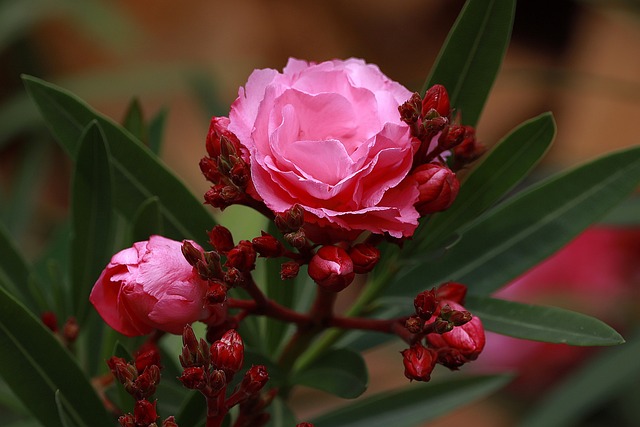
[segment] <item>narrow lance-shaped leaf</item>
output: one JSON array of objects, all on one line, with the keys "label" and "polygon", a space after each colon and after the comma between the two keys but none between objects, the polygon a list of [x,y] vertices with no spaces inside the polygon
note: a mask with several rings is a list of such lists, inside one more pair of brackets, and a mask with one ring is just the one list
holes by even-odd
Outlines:
[{"label": "narrow lance-shaped leaf", "polygon": [[90,290],[110,258],[112,225],[111,168],[106,139],[101,127],[96,121],[92,121],[82,134],[72,186],[72,229],[71,252],[71,276],[73,289],[72,296],[74,313],[81,324],[84,319],[88,308],[87,302]]},{"label": "narrow lance-shaped leaf", "polygon": [[77,425],[91,427],[112,427],[113,421],[107,413],[90,383],[71,356],[54,336],[30,312],[0,287],[0,375],[18,397],[38,420],[48,427],[63,427],[59,419],[55,395],[58,389],[64,396],[63,406]]},{"label": "narrow lance-shaped leaf", "polygon": [[47,123],[61,145],[75,161],[77,155],[79,138],[86,125],[96,119],[101,126],[108,141],[113,171],[114,205],[126,218],[132,218],[141,203],[156,195],[160,201],[166,237],[177,239],[187,238],[203,242],[206,236],[206,230],[210,229],[215,223],[211,215],[201,201],[194,197],[182,182],[148,149],[127,131],[109,119],[95,111],[71,93],[34,77],[24,76],[23,79],[30,95],[38,106]]},{"label": "narrow lance-shaped leaf", "polygon": [[35,299],[30,295],[29,288],[30,267],[29,266],[2,223],[0,223],[0,284],[10,293],[27,305],[33,310],[37,309],[43,309],[43,307],[39,307]]},{"label": "narrow lance-shaped leaf", "polygon": [[465,230],[462,239],[443,256],[435,261],[405,265],[401,273],[395,279],[396,286],[389,286],[390,293],[412,296],[418,292],[449,280],[459,281],[467,285],[470,293],[478,295],[488,294],[500,288],[555,252],[628,196],[636,187],[640,178],[640,146],[614,153],[550,178],[524,191],[487,213]]},{"label": "narrow lance-shaped leaf", "polygon": [[583,314],[559,308],[546,306],[538,306],[485,297],[477,297],[469,296],[464,306],[481,319],[486,329],[501,334],[524,339],[554,343],[562,343],[579,346],[604,346],[621,344],[625,341],[620,334],[600,320]]},{"label": "narrow lance-shaped leaf", "polygon": [[345,349],[334,349],[324,354],[322,358],[318,360],[312,365],[300,372],[296,372],[290,380],[292,384],[304,385],[321,390],[345,398],[353,399],[361,395],[366,389],[368,382],[368,373],[363,359],[361,355],[353,350]]},{"label": "narrow lance-shaped leaf", "polygon": [[477,377],[459,377],[446,382],[435,382],[424,384],[413,384],[401,390],[385,392],[357,401],[337,410],[320,416],[311,422],[317,427],[412,427],[434,419],[471,402],[486,396],[502,388],[510,380],[510,376],[481,376]]},{"label": "narrow lance-shaped leaf", "polygon": [[144,119],[142,108],[138,99],[133,97],[129,105],[123,121],[123,127],[127,130],[142,143],[147,143],[147,131]]},{"label": "narrow lance-shaped leaf", "polygon": [[608,400],[621,393],[627,392],[629,386],[637,383],[637,379],[640,374],[640,364],[637,357],[640,352],[640,335],[636,334],[625,345],[615,348],[607,349],[583,365],[551,391],[547,391],[539,404],[519,425],[523,427],[560,427],[576,425],[582,419],[599,409],[598,405],[608,405]]},{"label": "narrow lance-shaped leaf", "polygon": [[415,245],[408,246],[405,254],[412,255],[412,247],[429,248],[437,247],[460,228],[476,218],[480,214],[495,204],[527,175],[538,163],[550,147],[555,135],[556,127],[551,113],[546,113],[521,124],[498,143],[472,171],[462,185],[454,204],[446,211],[436,214],[426,222],[425,226],[420,228],[414,237]]},{"label": "narrow lance-shaped leaf", "polygon": [[425,83],[421,93],[434,84],[441,84],[445,86],[450,96],[451,105],[462,113],[462,123],[474,126],[477,122],[499,69],[510,38],[515,8],[515,0],[468,0],[453,26],[440,52],[435,65]]},{"label": "narrow lance-shaped leaf", "polygon": [[132,222],[131,241],[134,242],[148,240],[151,235],[164,235],[164,226],[161,213],[161,208],[160,203],[157,197],[150,198],[141,205],[135,215]]}]

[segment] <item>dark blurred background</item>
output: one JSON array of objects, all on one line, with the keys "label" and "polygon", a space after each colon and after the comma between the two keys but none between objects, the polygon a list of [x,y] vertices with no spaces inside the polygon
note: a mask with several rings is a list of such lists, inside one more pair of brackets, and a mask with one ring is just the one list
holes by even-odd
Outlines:
[{"label": "dark blurred background", "polygon": [[[253,68],[283,68],[289,56],[316,61],[356,56],[379,65],[384,74],[418,91],[464,1],[458,0],[335,0],[313,1],[287,0],[189,0],[181,2],[160,0],[3,0],[0,4],[0,218],[27,253],[37,253],[39,242],[67,216],[69,162],[50,136],[20,82],[20,73],[33,74],[69,89],[101,111],[120,122],[132,97],[139,99],[148,118],[166,106],[168,110],[163,159],[199,195],[208,188],[196,165],[204,152],[204,141],[211,115],[224,115]],[[543,171],[559,169],[637,142],[640,108],[640,0],[615,1],[521,0],[518,5],[512,44],[478,127],[479,140],[490,146],[520,122],[551,109],[559,125],[556,143],[543,164]],[[510,415],[496,406],[478,405],[457,416],[472,417],[475,427],[512,425]],[[372,374],[372,389],[404,382],[394,360],[392,373]],[[318,412],[317,399],[311,405],[303,393],[298,402],[303,411]]]}]

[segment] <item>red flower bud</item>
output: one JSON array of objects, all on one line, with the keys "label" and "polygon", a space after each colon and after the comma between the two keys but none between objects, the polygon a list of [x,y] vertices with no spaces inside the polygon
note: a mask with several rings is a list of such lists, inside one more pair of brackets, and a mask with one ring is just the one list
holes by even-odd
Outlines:
[{"label": "red flower bud", "polygon": [[204,261],[203,251],[195,247],[193,243],[187,240],[183,240],[181,248],[182,253],[187,262],[192,266],[196,266],[200,262]]},{"label": "red flower bud", "polygon": [[444,128],[438,139],[438,145],[441,150],[449,150],[461,144],[464,140],[467,132],[468,126],[456,125],[452,125]]},{"label": "red flower bud", "polygon": [[261,365],[253,365],[246,373],[241,383],[240,387],[243,392],[249,395],[258,393],[264,386],[269,379],[267,370],[265,366]]},{"label": "red flower bud", "polygon": [[282,280],[289,280],[294,278],[298,275],[300,266],[296,261],[288,261],[281,264],[281,271],[280,276]]},{"label": "red flower bud", "polygon": [[160,371],[157,365],[150,365],[145,369],[143,373],[136,378],[133,385],[128,391],[138,400],[149,397],[155,393],[157,385],[160,380]]},{"label": "red flower bud", "polygon": [[137,371],[134,366],[131,365],[126,362],[125,359],[118,357],[114,356],[107,360],[107,364],[115,378],[122,384],[133,381],[137,375]]},{"label": "red flower bud", "polygon": [[424,324],[424,320],[417,316],[410,316],[405,322],[405,327],[410,333],[417,334],[421,332],[422,332]]},{"label": "red flower bud", "polygon": [[142,426],[146,426],[149,424],[154,423],[158,416],[156,410],[156,403],[152,403],[146,400],[140,400],[135,403],[134,409],[134,416],[136,424]]},{"label": "red flower bud", "polygon": [[142,373],[148,366],[153,365],[160,367],[160,353],[158,347],[154,343],[148,342],[143,344],[134,355],[135,359],[135,365],[138,373]]},{"label": "red flower bud", "polygon": [[121,416],[117,419],[121,427],[136,427],[136,422],[134,416],[131,414],[126,414]]},{"label": "red flower bud", "polygon": [[295,426],[297,427],[314,427],[314,424],[306,422],[302,422],[304,423],[300,423]]},{"label": "red flower bud", "polygon": [[223,335],[221,339],[213,343],[210,348],[211,356],[211,362],[215,368],[225,372],[227,381],[230,381],[233,375],[242,368],[244,353],[244,346],[240,335],[234,330],[229,330]]},{"label": "red flower bud", "polygon": [[282,255],[284,251],[283,245],[273,236],[263,231],[262,230],[261,235],[262,236],[252,239],[252,243],[255,250],[260,256],[268,258],[278,257]]},{"label": "red flower bud", "polygon": [[463,140],[453,149],[454,161],[454,170],[457,170],[479,158],[486,150],[486,148],[476,140],[474,127],[464,126],[465,132]]},{"label": "red flower bud", "polygon": [[285,233],[298,231],[304,222],[304,209],[300,205],[296,204],[286,211],[282,213],[277,213],[275,217],[275,223],[279,230]]},{"label": "red flower bud", "polygon": [[404,376],[410,380],[425,381],[429,381],[431,373],[435,366],[437,359],[437,354],[434,350],[425,347],[419,343],[412,345],[409,349],[404,349],[401,353],[403,357],[404,370]]},{"label": "red flower bud", "polygon": [[231,232],[225,227],[220,225],[216,225],[213,229],[209,231],[209,241],[211,245],[215,248],[215,250],[223,254],[225,254],[229,251],[235,246],[233,240]]},{"label": "red flower bud", "polygon": [[[451,331],[441,334],[429,334],[426,338],[430,346],[436,349],[440,349],[451,348],[456,350],[468,361],[476,359],[483,349],[485,344],[485,335],[482,323],[479,318],[474,316],[471,320],[460,326],[454,327]],[[465,311],[463,306],[451,301],[447,301],[448,305],[455,311]]]},{"label": "red flower bud", "polygon": [[446,301],[452,301],[458,304],[463,304],[467,291],[467,287],[460,283],[450,281],[442,284],[438,287],[436,291],[436,295],[439,300]]},{"label": "red flower bud", "polygon": [[207,157],[203,157],[199,162],[199,166],[202,173],[207,180],[215,184],[220,184],[221,176],[217,168],[217,162],[211,158]]},{"label": "red flower bud", "polygon": [[63,326],[62,335],[66,343],[73,343],[77,339],[79,332],[79,326],[75,317],[69,317]]},{"label": "red flower bud", "polygon": [[468,361],[458,350],[451,348],[443,348],[437,350],[438,356],[437,364],[438,363],[452,370],[456,370],[463,365]]},{"label": "red flower bud", "polygon": [[426,116],[431,109],[435,110],[440,116],[447,117],[449,116],[451,111],[449,97],[447,92],[444,86],[437,84],[428,89],[426,92],[422,102],[422,115]]},{"label": "red flower bud", "polygon": [[349,254],[352,260],[354,268],[354,272],[358,274],[363,274],[371,271],[380,259],[380,251],[373,245],[365,243],[360,243],[355,245],[350,249]]},{"label": "red flower bud", "polygon": [[400,115],[402,121],[410,125],[417,122],[421,112],[422,106],[422,99],[418,93],[413,93],[410,99],[398,107]]},{"label": "red flower bud", "polygon": [[415,206],[419,213],[423,215],[440,211],[447,209],[453,202],[459,191],[459,182],[455,174],[447,167],[433,163],[420,165],[414,172],[412,176],[416,180],[419,192],[419,196]]},{"label": "red flower bud", "polygon": [[438,306],[438,300],[435,289],[433,289],[428,291],[424,291],[418,294],[414,300],[414,305],[416,312],[416,314],[425,320],[429,320],[432,316],[437,310]]},{"label": "red flower bud", "polygon": [[162,426],[163,427],[178,427],[178,425],[175,420],[175,416],[171,416],[169,417],[163,421]]},{"label": "red flower bud", "polygon": [[250,241],[242,240],[227,253],[227,261],[225,265],[230,268],[236,268],[242,272],[247,272],[255,269],[256,253]]},{"label": "red flower bud", "polygon": [[227,286],[222,282],[217,280],[209,281],[209,287],[205,295],[205,297],[207,304],[212,305],[224,303],[226,301],[227,293]]},{"label": "red flower bud", "polygon": [[355,276],[353,262],[345,250],[336,246],[328,245],[320,248],[310,261],[308,269],[308,274],[317,284],[330,291],[337,292],[347,287],[353,280]]},{"label": "red flower bud", "polygon": [[196,366],[185,368],[181,376],[178,378],[185,387],[189,389],[203,389],[207,384],[207,380],[205,370],[201,367]]},{"label": "red flower bud", "polygon": [[58,330],[58,326],[57,317],[54,312],[48,311],[41,314],[41,320],[44,325],[53,332],[57,332]]}]

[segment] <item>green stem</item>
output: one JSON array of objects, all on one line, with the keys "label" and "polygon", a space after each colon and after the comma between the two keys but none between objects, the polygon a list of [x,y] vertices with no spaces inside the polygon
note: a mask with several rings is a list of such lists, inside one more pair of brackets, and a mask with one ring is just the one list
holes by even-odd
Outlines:
[{"label": "green stem", "polygon": [[[346,316],[352,317],[359,316],[371,303],[377,299],[386,286],[390,278],[394,276],[398,269],[396,262],[397,256],[395,255],[388,261],[388,265],[380,269],[381,273],[373,278],[347,312]],[[318,340],[309,346],[307,350],[297,358],[294,365],[290,365],[290,370],[299,371],[308,367],[329,348],[343,336],[348,331],[343,329],[332,329],[326,333]]]}]

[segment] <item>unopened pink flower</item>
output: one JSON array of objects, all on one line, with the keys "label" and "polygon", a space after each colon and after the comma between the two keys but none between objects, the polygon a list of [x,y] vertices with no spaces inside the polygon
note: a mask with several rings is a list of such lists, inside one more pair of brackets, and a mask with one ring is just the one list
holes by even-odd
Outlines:
[{"label": "unopened pink flower", "polygon": [[[145,335],[156,329],[175,334],[181,334],[185,325],[200,320],[209,319],[217,314],[203,304],[208,287],[207,282],[201,279],[182,254],[182,243],[159,236],[154,235],[147,241],[137,242],[133,246],[115,254],[96,282],[90,294],[90,301],[107,324],[117,331],[128,336]],[[195,242],[190,242],[197,249],[202,250]]]}]

